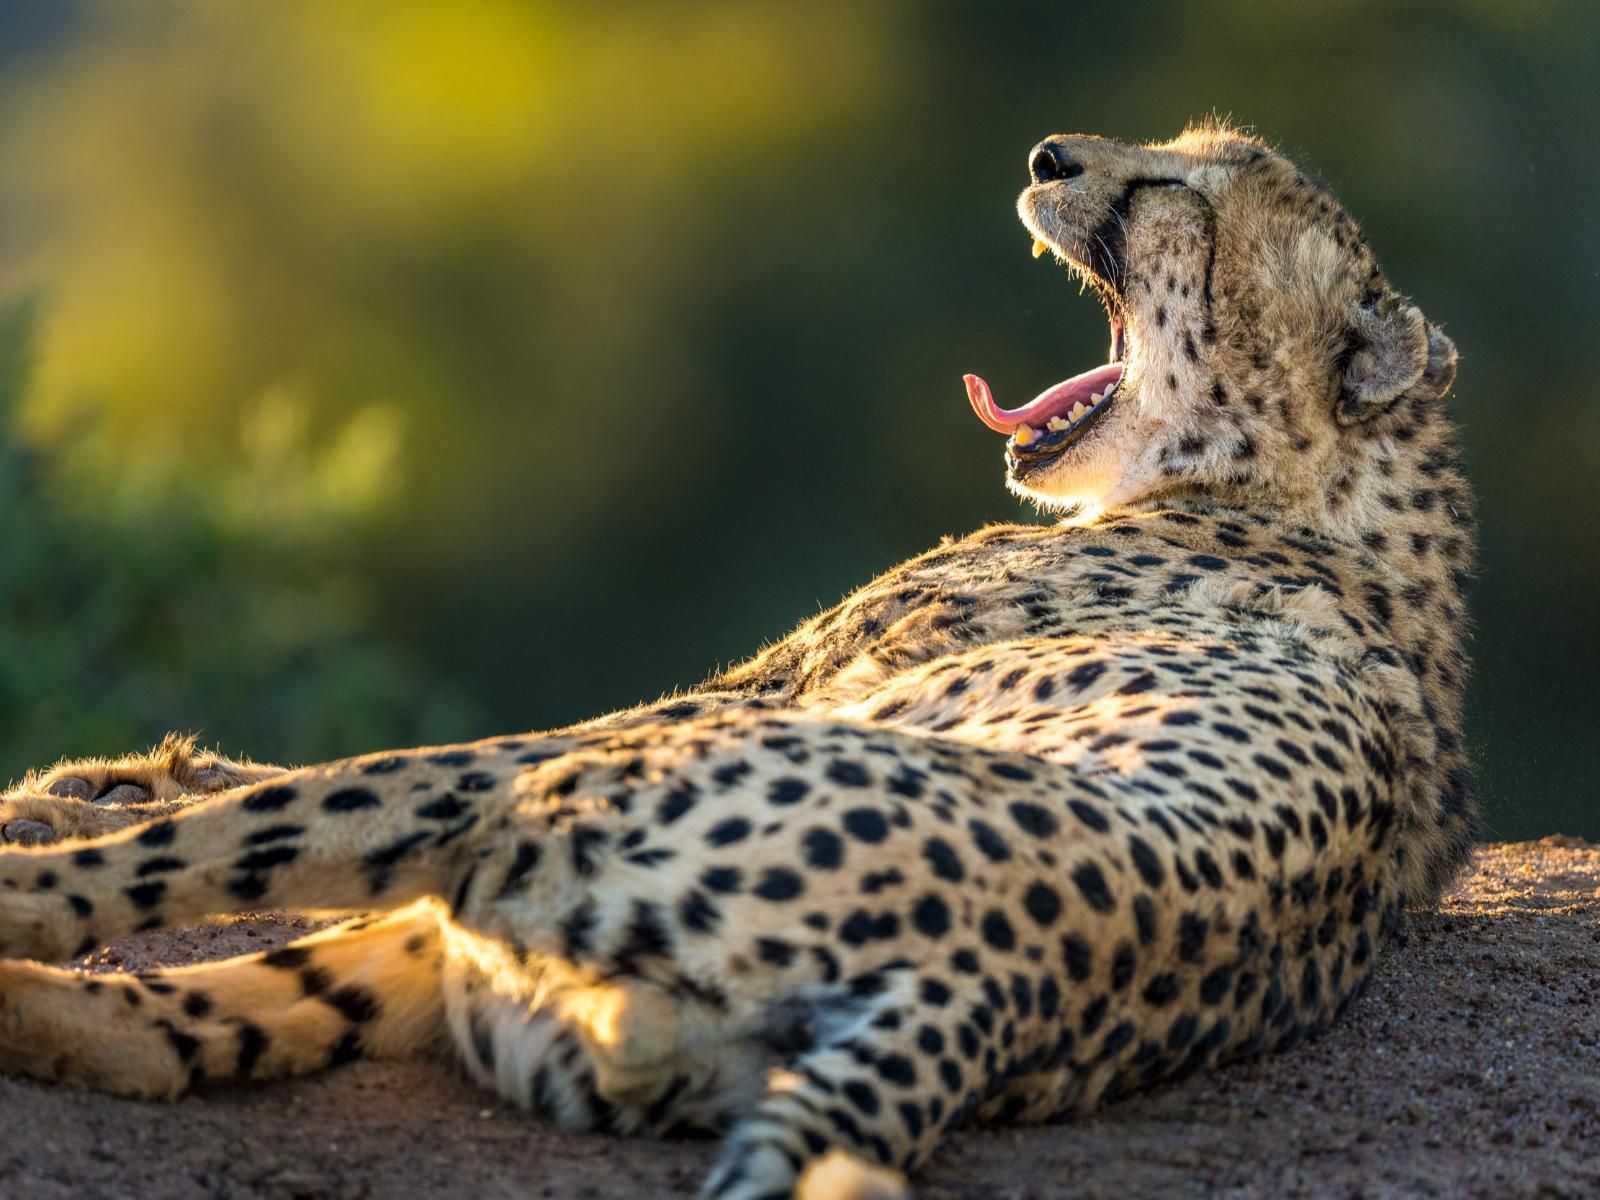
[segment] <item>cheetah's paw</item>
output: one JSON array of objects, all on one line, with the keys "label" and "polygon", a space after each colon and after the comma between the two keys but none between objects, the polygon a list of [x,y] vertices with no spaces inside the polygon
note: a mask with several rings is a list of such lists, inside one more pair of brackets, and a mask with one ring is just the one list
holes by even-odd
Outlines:
[{"label": "cheetah's paw", "polygon": [[147,754],[65,761],[43,772],[32,772],[0,798],[0,842],[38,846],[68,839],[96,837],[176,811],[202,798],[280,774],[282,767],[234,761],[196,748],[194,738],[171,735]]}]

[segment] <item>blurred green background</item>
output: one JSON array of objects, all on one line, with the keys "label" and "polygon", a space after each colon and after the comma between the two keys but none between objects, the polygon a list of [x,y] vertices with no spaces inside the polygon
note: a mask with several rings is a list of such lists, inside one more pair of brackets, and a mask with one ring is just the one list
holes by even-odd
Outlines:
[{"label": "blurred green background", "polygon": [[482,0],[280,0],[246,3],[7,0],[0,26],[0,776],[70,753],[119,751],[184,728],[227,750],[288,762],[567,722],[695,682],[911,552],[989,519],[1036,519],[1002,491],[999,446],[969,413],[958,376],[975,369],[1013,399],[1099,360],[1107,335],[1100,310],[1029,253],[1011,207],[1031,144],[1056,130],[1156,139],[1207,113],[1233,114],[1334,183],[1396,279],[1462,348],[1458,403],[1484,522],[1471,731],[1492,835],[1599,834],[1600,390],[1590,358],[1600,326],[1600,8],[1590,0],[1073,5],[1068,3],[547,4]]}]

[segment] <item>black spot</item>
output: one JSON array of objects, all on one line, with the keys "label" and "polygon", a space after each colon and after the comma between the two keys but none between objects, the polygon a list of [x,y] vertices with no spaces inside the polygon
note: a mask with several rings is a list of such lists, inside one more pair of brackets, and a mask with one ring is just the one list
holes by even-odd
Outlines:
[{"label": "black spot", "polygon": [[1280,761],[1268,755],[1261,753],[1255,753],[1252,758],[1254,762],[1270,775],[1281,780],[1288,780],[1291,776],[1290,768]]},{"label": "black spot", "polygon": [[1232,986],[1232,972],[1226,967],[1218,967],[1203,977],[1200,987],[1200,998],[1206,1005],[1217,1005],[1227,996]]},{"label": "black spot", "polygon": [[953,1058],[942,1058],[939,1064],[939,1070],[942,1081],[947,1090],[953,1094],[960,1093],[962,1086],[962,1077],[959,1065]]},{"label": "black spot", "polygon": [[1136,968],[1136,959],[1132,947],[1125,942],[1118,945],[1113,954],[1110,981],[1113,991],[1121,991],[1131,982]]},{"label": "black spot", "polygon": [[1097,809],[1085,802],[1077,800],[1069,800],[1068,805],[1080,822],[1086,827],[1093,831],[1103,833],[1109,831],[1109,822]]},{"label": "black spot", "polygon": [[1083,1037],[1092,1036],[1103,1022],[1109,1008],[1109,997],[1102,994],[1096,996],[1084,1007],[1080,1019],[1080,1032]]},{"label": "black spot", "polygon": [[298,792],[294,788],[283,785],[271,785],[247,795],[241,803],[242,809],[247,812],[260,813],[280,811],[298,798]]},{"label": "black spot", "polygon": [[581,823],[574,823],[569,830],[569,847],[574,869],[581,877],[593,875],[596,852],[610,842],[610,834],[605,830]]},{"label": "black spot", "polygon": [[1092,966],[1092,951],[1087,941],[1074,934],[1067,934],[1060,940],[1064,964],[1070,978],[1075,982],[1084,982],[1090,977]]},{"label": "black spot", "polygon": [[1206,919],[1191,911],[1180,915],[1178,926],[1178,948],[1180,960],[1193,963],[1199,959],[1209,931],[1209,924]]},{"label": "black spot", "polygon": [[831,761],[826,771],[829,780],[841,786],[856,788],[869,786],[870,776],[864,767],[857,763],[846,759],[836,759]]},{"label": "black spot", "polygon": [[1045,838],[1054,835],[1058,828],[1058,821],[1048,810],[1039,805],[1028,802],[1017,801],[1009,805],[1009,811],[1014,821],[1022,831],[1038,838]]},{"label": "black spot", "polygon": [[742,873],[738,868],[728,867],[707,868],[700,877],[701,884],[711,891],[721,894],[732,894],[739,890],[742,880]]},{"label": "black spot", "polygon": [[327,1065],[331,1068],[355,1061],[361,1057],[360,1035],[354,1030],[348,1030],[330,1050]]},{"label": "black spot", "polygon": [[842,819],[843,828],[856,839],[869,844],[875,844],[884,841],[888,835],[888,825],[881,813],[872,808],[856,808],[845,813]]},{"label": "black spot", "polygon": [[924,794],[926,774],[908,766],[904,766],[889,780],[888,785],[891,792],[912,799],[920,798]]},{"label": "black spot", "polygon": [[1171,1002],[1179,994],[1180,986],[1178,978],[1174,973],[1164,972],[1153,977],[1147,984],[1142,993],[1144,1001],[1153,1006],[1163,1006]]},{"label": "black spot", "polygon": [[146,827],[135,839],[139,845],[151,848],[168,846],[174,841],[176,834],[176,824],[170,820],[161,820]]},{"label": "black spot", "polygon": [[697,801],[697,791],[692,785],[683,784],[668,792],[657,807],[657,818],[664,825],[672,824],[693,808]]},{"label": "black spot", "polygon": [[468,750],[445,750],[428,756],[427,761],[433,764],[449,767],[458,767],[470,765],[476,758],[476,754]]},{"label": "black spot", "polygon": [[194,1019],[202,1019],[213,1011],[213,1003],[205,993],[196,991],[187,993],[182,1004],[184,1014]]},{"label": "black spot", "polygon": [[1117,695],[1131,695],[1140,694],[1150,690],[1156,686],[1157,680],[1155,675],[1149,671],[1143,671],[1117,689]]},{"label": "black spot", "polygon": [[90,901],[82,896],[74,894],[68,894],[66,899],[76,916],[81,919],[91,916],[94,910]]},{"label": "black spot", "polygon": [[869,1085],[855,1079],[844,1084],[842,1091],[846,1098],[862,1113],[869,1116],[876,1115],[881,1107],[876,1090]]},{"label": "black spot", "polygon": [[841,838],[829,830],[814,827],[806,833],[802,839],[807,865],[814,868],[831,870],[836,869],[841,865],[844,854],[844,844]]},{"label": "black spot", "polygon": [[1183,1050],[1192,1042],[1197,1031],[1197,1021],[1193,1015],[1185,1013],[1175,1019],[1169,1029],[1165,1045],[1169,1051]]},{"label": "black spot", "polygon": [[1029,916],[1042,927],[1048,927],[1058,918],[1062,909],[1062,901],[1055,889],[1040,881],[1035,881],[1028,888],[1024,896],[1024,907]]},{"label": "black spot", "polygon": [[563,941],[563,954],[570,959],[578,959],[586,956],[591,949],[593,935],[600,921],[593,900],[586,900],[559,923]]},{"label": "black spot", "polygon": [[900,1054],[884,1054],[876,1062],[877,1073],[886,1081],[900,1087],[909,1088],[915,1085],[916,1079],[915,1069],[909,1059]]},{"label": "black spot", "polygon": [[989,769],[992,774],[1004,778],[1019,781],[1030,781],[1034,779],[1034,772],[1022,766],[1002,761],[989,763]]},{"label": "black spot", "polygon": [[379,1011],[378,1000],[366,989],[352,983],[319,997],[322,1001],[337,1011],[349,1021],[357,1024],[366,1023],[375,1017]]},{"label": "black spot", "polygon": [[262,1056],[270,1044],[270,1037],[261,1027],[248,1021],[242,1021],[236,1031],[238,1050],[235,1068],[236,1074],[241,1077],[249,1077]]},{"label": "black spot", "polygon": [[918,901],[911,912],[912,925],[925,936],[936,939],[945,935],[950,928],[951,919],[948,907],[940,897],[929,893]]},{"label": "black spot", "polygon": [[264,953],[260,960],[263,965],[277,969],[296,970],[310,962],[311,951],[302,946],[290,945]]},{"label": "black spot", "polygon": [[887,940],[897,935],[899,928],[899,919],[892,913],[871,914],[866,909],[857,909],[839,926],[839,936],[847,945],[858,946],[870,940]]},{"label": "black spot", "polygon": [[711,828],[706,835],[706,842],[713,847],[719,847],[743,840],[750,834],[752,827],[749,821],[737,816],[723,820]]},{"label": "black spot", "polygon": [[1156,916],[1153,902],[1148,895],[1136,895],[1133,904],[1133,909],[1140,943],[1147,945],[1154,941],[1156,930]]},{"label": "black spot", "polygon": [[942,838],[932,837],[925,844],[923,854],[932,867],[936,877],[953,882],[961,882],[964,877],[963,865],[953,849]]},{"label": "black spot", "polygon": [[1096,661],[1089,661],[1074,667],[1065,677],[1066,682],[1075,690],[1080,692],[1090,686],[1105,674],[1106,668],[1104,663]]},{"label": "black spot", "polygon": [[185,860],[171,856],[160,856],[141,863],[137,868],[135,874],[139,879],[155,874],[168,873],[185,868],[187,864]]},{"label": "black spot", "polygon": [[985,942],[997,950],[1009,951],[1015,948],[1015,936],[1014,931],[1009,921],[1002,912],[996,909],[990,909],[981,920],[980,930]]},{"label": "black spot", "polygon": [[158,906],[168,887],[164,881],[153,881],[126,888],[124,893],[132,904],[142,911],[148,911]]},{"label": "black spot", "polygon": [[1165,871],[1157,855],[1147,842],[1137,836],[1129,836],[1129,847],[1132,860],[1142,879],[1152,888],[1160,888],[1164,882]]},{"label": "black spot", "polygon": [[469,806],[452,793],[448,792],[414,810],[415,816],[430,820],[446,820],[458,817],[469,810]]},{"label": "black spot", "polygon": [[721,912],[699,889],[691,889],[681,900],[678,907],[679,916],[684,925],[692,931],[700,933],[712,933],[721,919]]},{"label": "black spot", "polygon": [[775,779],[769,786],[767,799],[769,803],[778,806],[789,806],[797,803],[806,797],[810,789],[810,785],[802,780],[790,777]]},{"label": "black spot", "polygon": [[969,828],[976,846],[991,862],[1004,862],[1010,859],[1012,855],[1008,843],[994,829],[984,822],[974,819],[969,822]]},{"label": "black spot", "polygon": [[790,966],[796,955],[795,948],[788,942],[779,939],[763,937],[757,940],[757,953],[761,961],[780,968]]},{"label": "black spot", "polygon": [[254,846],[267,844],[271,842],[299,836],[305,832],[303,826],[287,824],[282,824],[269,827],[251,834],[245,840],[244,845]]},{"label": "black spot", "polygon": [[1114,898],[1098,865],[1092,862],[1085,862],[1072,871],[1071,878],[1087,903],[1098,912],[1105,913],[1112,911],[1115,906]]},{"label": "black spot", "polygon": [[[368,852],[361,861],[372,873],[372,885],[377,891],[387,886],[390,869],[430,838],[428,831],[419,830],[395,840],[387,845]],[[292,847],[277,847],[268,850],[255,852],[251,857],[264,857],[284,852],[289,853],[291,860],[298,852]]]},{"label": "black spot", "polygon": [[162,1020],[156,1023],[163,1031],[169,1043],[182,1063],[188,1064],[196,1057],[200,1049],[200,1043],[198,1039],[178,1029],[168,1021]]},{"label": "black spot", "polygon": [[761,879],[752,890],[753,894],[767,901],[780,902],[794,899],[804,891],[804,884],[800,875],[791,869],[779,867],[768,868]]},{"label": "black spot", "polygon": [[643,957],[662,957],[671,953],[672,940],[658,905],[637,898],[633,903],[632,915],[621,944],[615,952],[615,959],[622,964],[632,964],[633,960]]},{"label": "black spot", "polygon": [[401,756],[389,755],[366,762],[360,767],[363,775],[381,775],[394,773],[406,765],[407,759]]},{"label": "black spot", "polygon": [[381,801],[377,794],[366,788],[343,788],[329,794],[321,801],[324,811],[342,813],[362,810],[381,806]]},{"label": "black spot", "polygon": [[92,848],[87,848],[75,852],[72,856],[71,861],[73,866],[79,868],[95,868],[103,865],[105,861],[104,857],[100,851]]},{"label": "black spot", "polygon": [[748,763],[741,759],[719,766],[712,771],[713,782],[720,788],[728,788],[734,786],[746,775],[750,773],[752,769]]},{"label": "black spot", "polygon": [[497,895],[496,899],[506,899],[514,893],[523,879],[536,868],[542,856],[542,848],[537,842],[525,841],[518,844],[514,859],[508,870]]},{"label": "black spot", "polygon": [[315,966],[306,966],[299,971],[299,980],[302,992],[307,997],[314,997],[331,990],[335,978],[329,970]]},{"label": "black spot", "polygon": [[236,870],[250,872],[268,869],[295,861],[300,851],[294,846],[269,846],[269,847],[252,851],[233,863]]}]

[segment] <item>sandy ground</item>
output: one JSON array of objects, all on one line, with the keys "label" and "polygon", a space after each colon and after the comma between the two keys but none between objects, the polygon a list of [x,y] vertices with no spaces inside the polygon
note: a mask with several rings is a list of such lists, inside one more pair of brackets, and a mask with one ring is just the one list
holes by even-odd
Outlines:
[{"label": "sandy ground", "polygon": [[[1389,951],[1376,984],[1339,1029],[1286,1055],[1235,1066],[1116,1106],[1092,1121],[1034,1129],[966,1133],[953,1137],[918,1180],[922,1200],[1061,1198],[1306,1197],[1600,1197],[1600,848],[1553,837],[1542,842],[1485,847],[1470,878],[1435,912],[1414,917],[1407,945]],[[673,1197],[690,1196],[714,1149],[710,1143],[657,1143],[559,1135],[494,1103],[442,1065],[361,1063],[308,1080],[245,1088],[213,1088],[172,1105],[145,1104],[0,1078],[0,1195],[9,1198],[232,1198],[297,1200],[436,1197]],[[100,957],[122,967],[223,956],[279,943],[305,927],[269,918],[121,942]]]}]

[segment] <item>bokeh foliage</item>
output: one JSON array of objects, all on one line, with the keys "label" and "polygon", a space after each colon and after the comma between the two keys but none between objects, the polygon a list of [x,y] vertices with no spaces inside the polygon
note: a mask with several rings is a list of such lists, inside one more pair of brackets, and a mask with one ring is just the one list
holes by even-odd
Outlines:
[{"label": "bokeh foliage", "polygon": [[1458,400],[1485,521],[1472,727],[1493,833],[1600,832],[1596,696],[1600,407],[1584,351],[1600,316],[1600,225],[1593,221],[1600,12],[1584,0],[1188,4],[565,4],[499,0],[287,0],[247,3],[21,0],[0,9],[0,294],[6,305],[0,402],[0,776],[63,753],[121,750],[173,728],[198,729],[228,750],[290,761],[567,721],[691,682],[941,534],[1026,514],[1000,491],[997,447],[967,414],[957,376],[975,368],[1016,399],[1102,355],[1104,319],[1027,252],[1009,209],[1027,147],[1055,129],[1157,138],[1212,110],[1249,122],[1337,185],[1391,271],[1463,348]]}]

